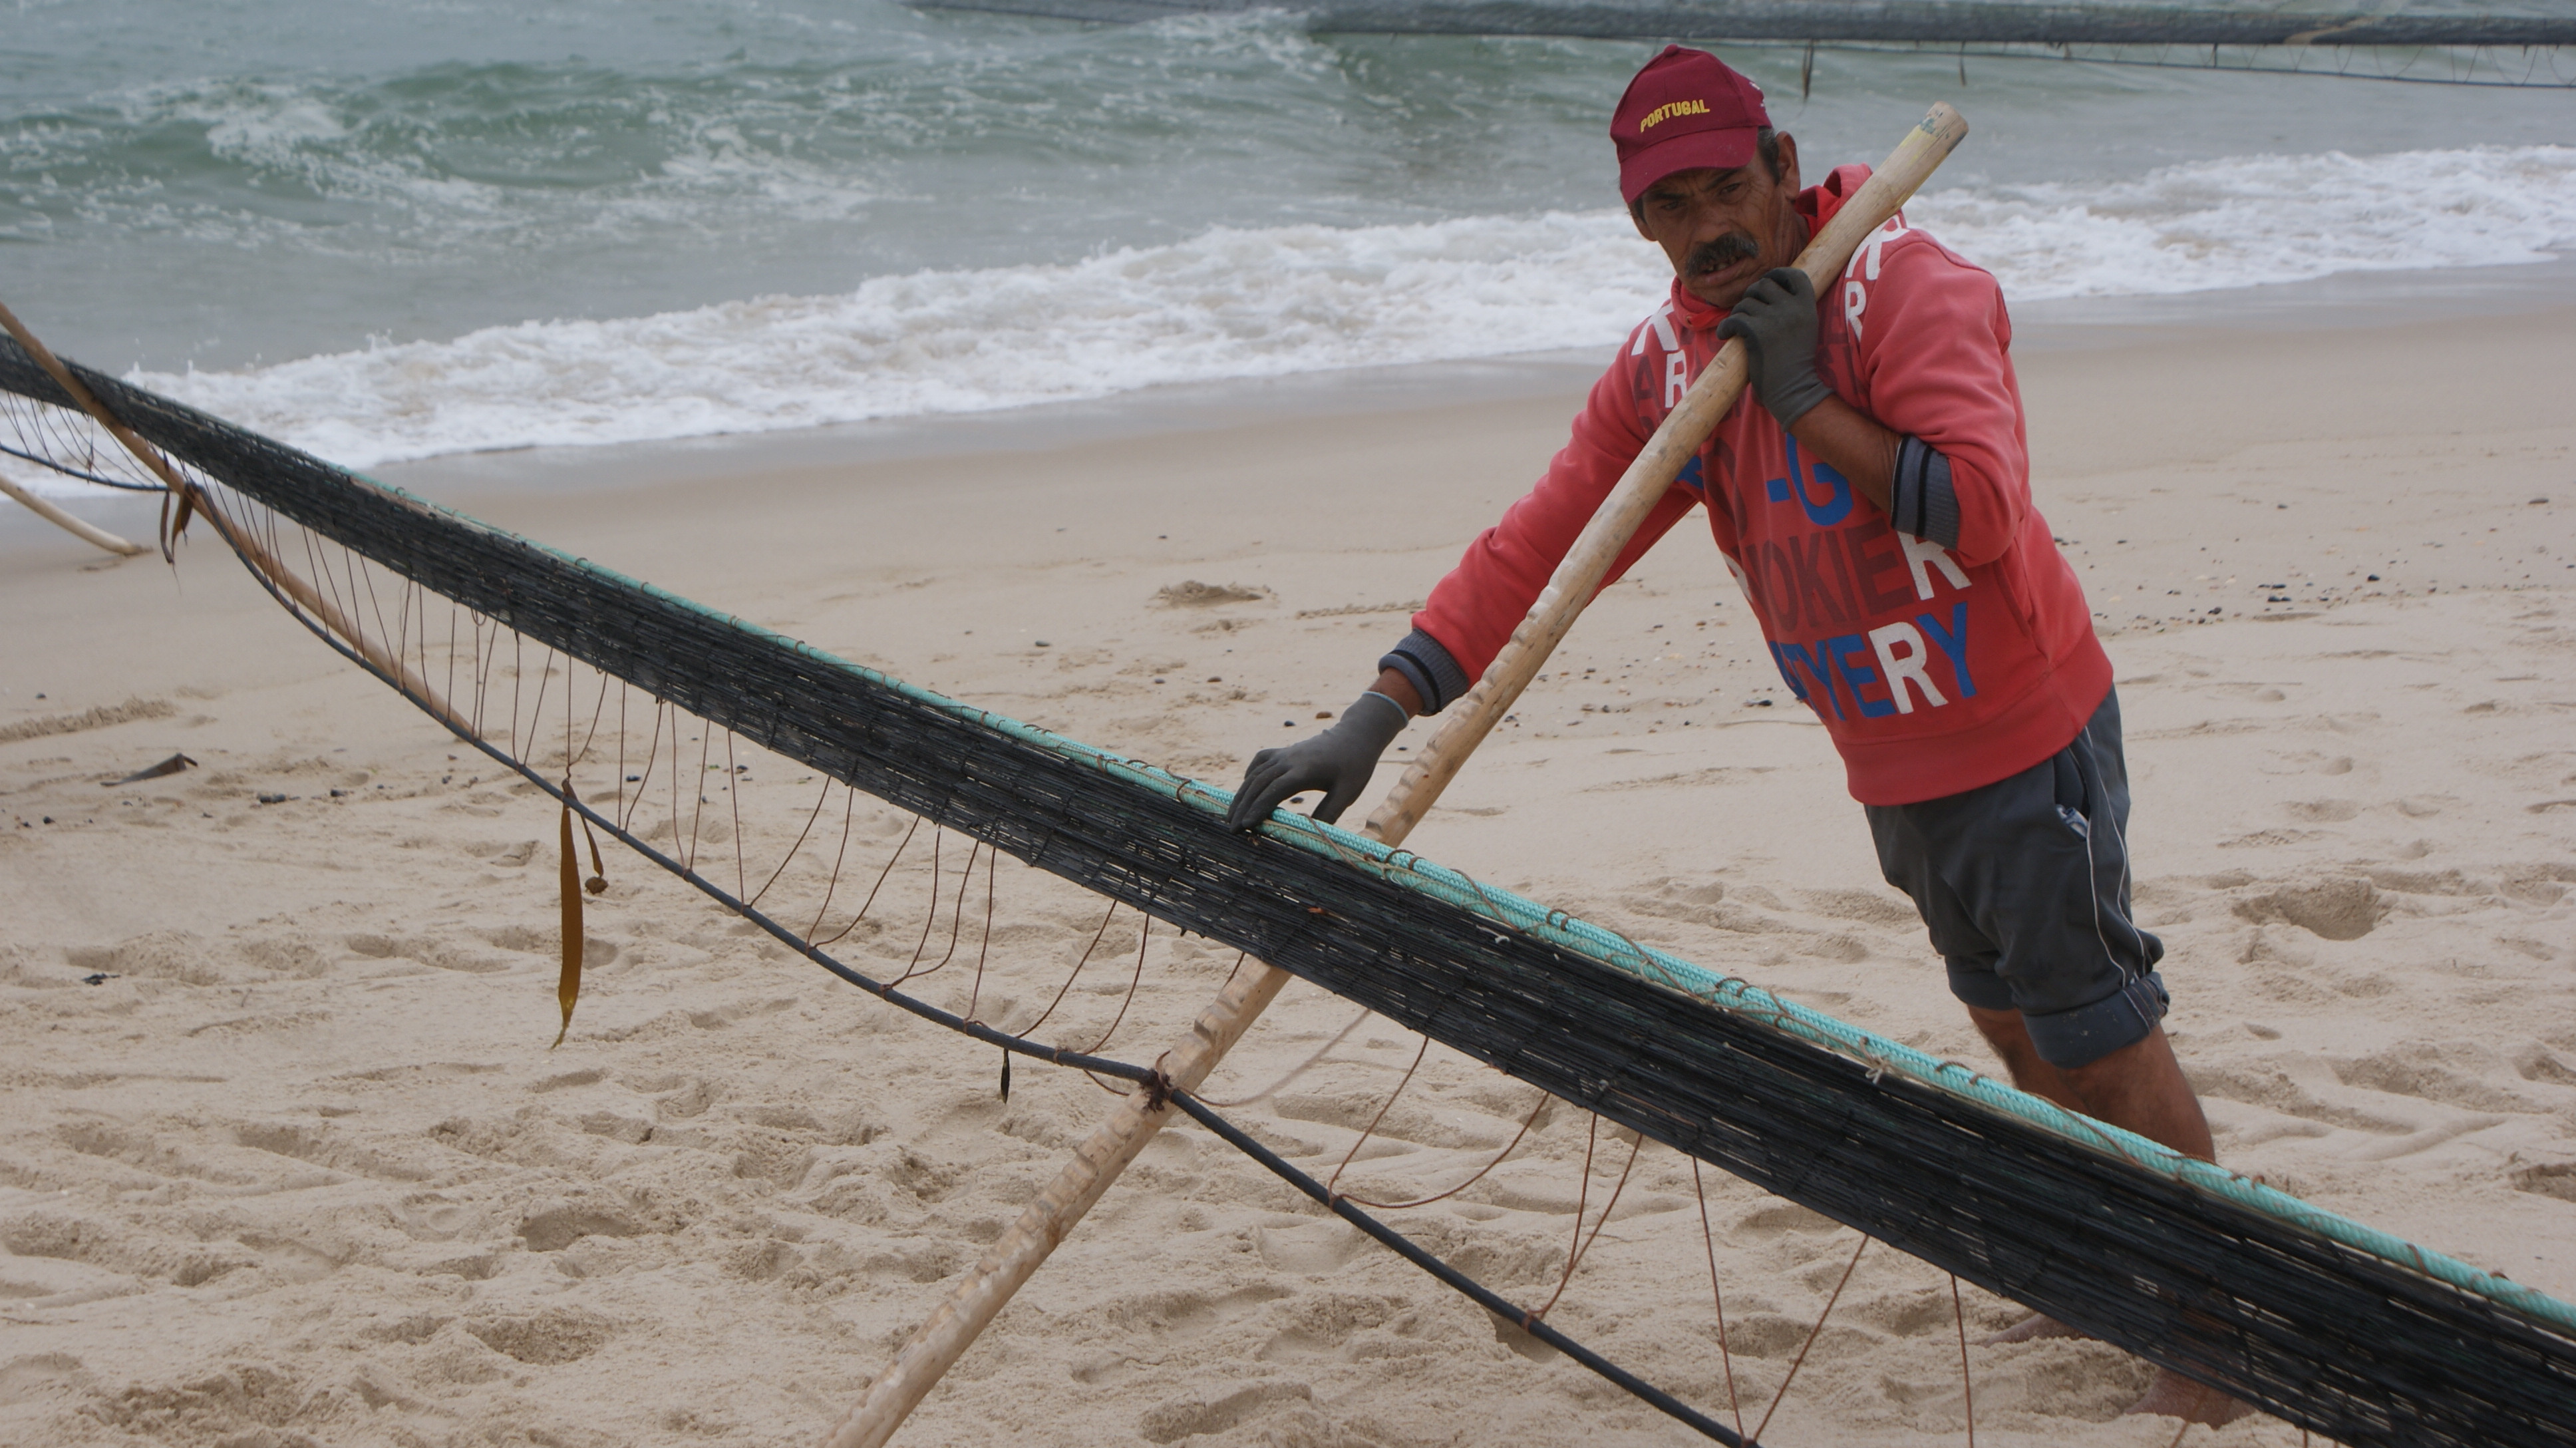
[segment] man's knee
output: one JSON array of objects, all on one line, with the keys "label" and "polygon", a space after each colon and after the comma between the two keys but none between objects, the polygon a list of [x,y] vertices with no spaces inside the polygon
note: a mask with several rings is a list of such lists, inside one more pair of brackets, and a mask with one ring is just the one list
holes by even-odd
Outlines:
[{"label": "man's knee", "polygon": [[1986,1039],[1999,1050],[2027,1047],[2027,1035],[2018,1010],[1993,1008],[1970,1004],[1966,1008],[1972,1022]]},{"label": "man's knee", "polygon": [[2016,1010],[1967,1005],[1967,1010],[1972,1022],[2018,1080],[2046,1067],[2046,1063],[2031,1040],[2021,1013]]}]

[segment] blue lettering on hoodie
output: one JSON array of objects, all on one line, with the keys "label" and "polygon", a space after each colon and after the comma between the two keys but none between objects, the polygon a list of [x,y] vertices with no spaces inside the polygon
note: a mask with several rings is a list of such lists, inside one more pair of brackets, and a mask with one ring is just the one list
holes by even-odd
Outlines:
[{"label": "blue lettering on hoodie", "polygon": [[[1789,478],[1768,480],[1765,491],[1772,502],[1783,502],[1795,498],[1810,523],[1819,528],[1830,528],[1843,521],[1853,511],[1854,494],[1848,480],[1828,465],[1819,462],[1802,469],[1796,438],[1784,430],[1783,436],[1790,472]],[[1810,477],[1828,487],[1827,497],[1820,504],[1811,496]]]},{"label": "blue lettering on hoodie", "polygon": [[1866,658],[1871,657],[1869,641],[1862,634],[1853,634],[1834,637],[1818,645],[1819,650],[1830,655],[1832,663],[1865,718],[1887,717],[1898,712],[1891,700],[1866,698],[1861,693],[1862,687],[1879,683],[1877,671],[1864,664],[1857,665],[1852,662],[1853,657]]},{"label": "blue lettering on hoodie", "polygon": [[1790,667],[1792,660],[1809,674],[1839,719],[1845,717],[1842,705],[1832,689],[1831,662],[1828,644],[1820,641],[1812,654],[1805,645],[1774,643],[1770,645],[1780,666],[1782,676],[1797,697],[1812,704],[1813,694],[1801,683]]},{"label": "blue lettering on hoodie", "polygon": [[1950,628],[1946,632],[1933,614],[1918,615],[1917,620],[1927,635],[1950,660],[1962,698],[1974,697],[1976,690],[1968,667],[1966,629],[1967,606],[1964,601],[1954,605]]}]

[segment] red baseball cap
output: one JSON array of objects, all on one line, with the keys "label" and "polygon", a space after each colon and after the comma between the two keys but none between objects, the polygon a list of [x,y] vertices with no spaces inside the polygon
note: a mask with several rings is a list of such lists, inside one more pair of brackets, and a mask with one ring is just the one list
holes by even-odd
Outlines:
[{"label": "red baseball cap", "polygon": [[1704,168],[1733,169],[1750,164],[1757,155],[1757,130],[1770,124],[1758,86],[1708,53],[1673,45],[1645,65],[1632,80],[1614,112],[1611,132],[1620,162],[1620,186],[1623,199],[1631,203],[1655,182],[1681,171]]}]

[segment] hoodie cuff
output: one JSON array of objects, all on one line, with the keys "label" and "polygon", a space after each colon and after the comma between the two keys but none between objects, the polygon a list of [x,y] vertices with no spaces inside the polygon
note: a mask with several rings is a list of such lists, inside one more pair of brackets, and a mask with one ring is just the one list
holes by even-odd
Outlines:
[{"label": "hoodie cuff", "polygon": [[1418,627],[1379,661],[1380,670],[1391,668],[1404,675],[1422,700],[1424,715],[1437,713],[1470,689],[1472,682],[1445,647]]},{"label": "hoodie cuff", "polygon": [[1960,519],[1949,459],[1918,438],[1910,435],[1903,437],[1891,485],[1890,516],[1895,529],[1952,550],[1958,546]]}]

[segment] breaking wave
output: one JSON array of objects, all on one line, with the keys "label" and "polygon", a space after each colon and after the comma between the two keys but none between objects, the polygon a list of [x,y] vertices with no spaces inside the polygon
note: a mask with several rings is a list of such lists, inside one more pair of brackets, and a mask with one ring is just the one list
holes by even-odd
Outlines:
[{"label": "breaking wave", "polygon": [[[470,450],[627,442],[1015,407],[1167,384],[1610,345],[1662,294],[1670,273],[1611,210],[1354,227],[1212,228],[1177,244],[1113,249],[1070,264],[922,271],[873,279],[840,295],[769,296],[616,321],[537,321],[233,371],[134,374],[134,380],[353,466]],[[2539,261],[2576,244],[2576,147],[2532,146],[2222,159],[2178,165],[2108,184],[1985,185],[1936,191],[1911,208],[1910,219],[1995,273],[2013,300],[2179,293],[2287,282],[2352,271],[2453,268]]]}]

